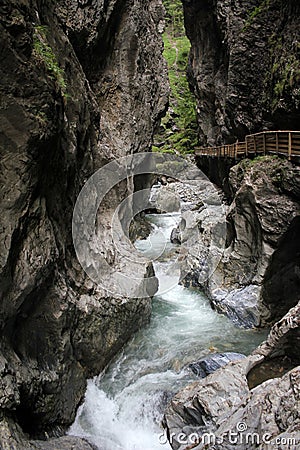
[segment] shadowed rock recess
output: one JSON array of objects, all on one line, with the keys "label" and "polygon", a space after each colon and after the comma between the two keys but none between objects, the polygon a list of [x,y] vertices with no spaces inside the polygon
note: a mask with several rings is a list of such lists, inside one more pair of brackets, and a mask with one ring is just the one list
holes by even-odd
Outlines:
[{"label": "shadowed rock recess", "polygon": [[[1,93],[0,139],[1,145],[1,183],[0,272],[1,276],[0,433],[0,449],[89,449],[90,445],[79,439],[59,436],[74,419],[77,407],[85,392],[86,378],[99,373],[135,330],[148,320],[151,308],[149,298],[132,299],[111,297],[91,282],[80,267],[74,253],[71,230],[73,208],[78,194],[88,177],[111,159],[151,148],[153,134],[167,103],[168,87],[166,68],[162,55],[163,8],[160,0],[97,1],[3,0],[0,7],[1,57],[0,81]],[[134,190],[134,179],[128,179],[114,188],[105,202],[106,212],[98,222],[104,253],[114,266],[113,246],[106,230],[115,206]],[[32,438],[43,439],[48,436],[58,436],[58,441],[48,442],[28,441],[19,426]],[[148,268],[142,263],[131,271],[147,275]]]}]

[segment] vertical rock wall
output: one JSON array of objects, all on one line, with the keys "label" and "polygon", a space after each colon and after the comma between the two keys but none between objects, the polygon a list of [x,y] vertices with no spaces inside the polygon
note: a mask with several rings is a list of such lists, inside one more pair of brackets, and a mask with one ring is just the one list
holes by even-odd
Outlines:
[{"label": "vertical rock wall", "polygon": [[[5,448],[10,430],[4,418],[9,417],[21,424],[25,431],[34,435],[70,424],[85,390],[85,378],[99,372],[136,329],[149,319],[150,299],[113,298],[89,279],[79,265],[74,253],[71,232],[72,212],[78,193],[90,175],[113,158],[150,149],[154,131],[167,102],[168,88],[160,34],[163,28],[163,8],[160,0],[92,1],[4,0],[0,7],[1,57],[1,108],[0,115],[1,177],[0,277],[1,345],[0,366],[1,383],[0,402],[2,422],[0,429],[0,447]],[[105,229],[109,228],[112,210],[122,199],[133,191],[134,182],[129,178],[116,187],[109,196],[105,213],[100,220],[99,226],[102,232],[104,254],[114,260],[113,247]],[[146,275],[147,268],[141,264],[140,271]],[[19,445],[11,438],[10,445]]]},{"label": "vertical rock wall", "polygon": [[[232,1],[183,0],[186,31],[192,45],[189,66],[189,80],[197,100],[197,115],[201,145],[215,145],[243,140],[247,134],[270,129],[299,129],[300,108],[299,85],[300,77],[299,28],[299,2],[292,0],[242,0]],[[230,203],[227,218],[227,245],[222,262],[209,282],[208,293],[218,308],[246,326],[278,321],[299,298],[299,273],[298,240],[295,230],[298,225],[299,209],[299,198],[296,180],[299,176],[299,169],[286,161],[275,160],[270,157],[253,163],[247,160],[232,168],[234,160],[199,157],[196,164],[225,191]],[[195,270],[193,283],[197,284],[197,270]]]},{"label": "vertical rock wall", "polygon": [[[300,243],[298,235],[300,207],[299,186],[300,168],[285,160],[270,156],[266,156],[253,160],[245,159],[230,169],[227,185],[230,196],[230,202],[226,207],[226,238],[224,248],[220,249],[222,256],[217,267],[208,280],[201,282],[201,273],[204,255],[200,252],[198,256],[186,261],[192,276],[185,279],[185,283],[203,288],[218,311],[227,315],[236,323],[244,327],[265,326],[280,320],[287,311],[298,302],[300,291],[300,269],[299,248]],[[205,225],[205,220],[201,219],[197,226],[203,230],[199,236],[199,243],[205,243],[210,230],[216,233],[216,221],[212,216],[210,224]]]},{"label": "vertical rock wall", "polygon": [[299,18],[300,6],[298,0],[238,0],[233,2],[229,0],[183,0],[186,30],[192,45],[190,57],[189,79],[197,100],[197,112],[201,144],[232,143],[238,139],[243,141],[245,135],[265,129],[299,129],[300,108],[300,99],[299,82],[300,78],[299,61],[300,56],[299,37]]}]

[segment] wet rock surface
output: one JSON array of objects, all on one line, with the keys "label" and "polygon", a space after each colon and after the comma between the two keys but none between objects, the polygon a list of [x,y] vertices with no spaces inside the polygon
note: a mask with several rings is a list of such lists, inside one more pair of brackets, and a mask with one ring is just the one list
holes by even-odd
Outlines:
[{"label": "wet rock surface", "polygon": [[208,375],[214,372],[221,367],[225,366],[227,364],[231,361],[239,360],[245,358],[245,355],[239,353],[229,352],[224,353],[217,353],[203,357],[199,360],[190,364],[188,366],[195,374],[201,378],[205,378]]},{"label": "wet rock surface", "polygon": [[[299,358],[293,358],[295,368],[266,381],[252,389],[249,388],[247,376],[251,369],[267,360],[272,361],[274,355],[290,355],[290,333],[299,332],[300,326],[300,302],[296,307],[292,308],[272,329],[266,341],[259,346],[251,355],[239,361],[231,362],[203,379],[188,386],[174,396],[166,411],[163,424],[166,429],[172,448],[183,450],[189,448],[203,449],[208,448],[214,443],[213,448],[222,449],[232,449],[232,432],[238,438],[233,448],[245,449],[266,448],[270,445],[280,448],[280,437],[284,436],[295,439],[290,448],[296,449],[300,442],[299,389],[300,371]],[[256,434],[256,439],[245,441],[245,433]],[[214,441],[207,444],[207,433],[214,433]],[[298,334],[297,346],[298,352],[300,343]],[[267,443],[263,440],[266,435],[268,439]],[[195,439],[198,435],[198,446]],[[206,434],[206,440],[202,438]]]},{"label": "wet rock surface", "polygon": [[94,446],[88,443],[85,439],[81,439],[77,437],[64,436],[59,438],[54,438],[46,440],[29,440],[27,435],[25,435],[20,427],[10,418],[5,417],[1,414],[0,421],[0,442],[1,450],[71,450],[96,450]]},{"label": "wet rock surface", "polygon": [[[151,309],[150,298],[115,298],[89,279],[78,263],[72,243],[72,215],[77,196],[89,176],[113,158],[150,149],[154,130],[167,102],[168,87],[165,62],[162,58],[162,41],[163,9],[160,1],[113,1],[97,2],[4,0],[0,8],[1,58],[1,111],[0,115],[1,173],[0,281],[1,289],[0,313],[1,347],[0,367],[1,379],[0,405],[5,414],[20,424],[25,431],[33,437],[60,428],[60,435],[72,421],[86,388],[86,378],[100,372],[112,357],[141,325],[148,321]],[[129,178],[113,189],[105,200],[98,222],[99,247],[113,268],[123,264],[116,256],[109,229],[115,207],[135,189],[135,180]],[[56,444],[36,444],[38,448],[72,448],[89,448],[88,444],[65,438]],[[19,428],[11,426],[4,435],[0,448],[11,448],[10,439],[18,441]],[[142,261],[130,267],[128,273],[146,276],[151,269]],[[35,445],[20,437],[18,450]]]}]

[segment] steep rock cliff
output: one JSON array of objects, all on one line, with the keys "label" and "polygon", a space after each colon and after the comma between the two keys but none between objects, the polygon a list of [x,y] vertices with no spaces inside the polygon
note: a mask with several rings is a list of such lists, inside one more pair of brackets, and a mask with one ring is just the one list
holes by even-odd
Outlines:
[{"label": "steep rock cliff", "polygon": [[[72,243],[72,212],[79,191],[92,173],[111,159],[128,154],[149,150],[155,128],[167,102],[166,68],[162,56],[163,9],[160,0],[144,1],[100,1],[4,0],[0,6],[1,42],[1,135],[1,229],[0,249],[1,297],[1,349],[0,364],[1,382],[0,405],[2,409],[1,448],[20,448],[19,438],[8,440],[9,430],[15,430],[14,426],[7,426],[6,420],[18,422],[28,434],[44,437],[46,429],[50,434],[71,423],[85,390],[85,378],[99,372],[136,329],[149,318],[150,299],[113,298],[87,277],[77,262]],[[114,208],[134,189],[135,180],[129,178],[113,189],[104,205],[106,214],[98,218],[103,250],[110,263],[114,264],[114,250],[108,230]],[[146,275],[149,268],[142,264],[131,269]]]},{"label": "steep rock cliff", "polygon": [[296,230],[299,229],[300,200],[297,186],[300,178],[300,169],[278,158],[267,157],[252,161],[244,161],[231,169],[229,180],[234,198],[227,215],[227,239],[224,257],[220,265],[210,281],[210,289],[219,307],[230,311],[232,315],[243,318],[243,310],[247,311],[244,317],[246,321],[262,325],[279,320],[298,300],[300,292],[300,263],[299,254],[300,244]]},{"label": "steep rock cliff", "polygon": [[300,118],[299,63],[300,50],[299,45],[300,6],[298,0],[238,0],[234,2],[230,0],[183,0],[186,30],[192,45],[190,56],[189,79],[197,100],[197,112],[199,129],[200,144],[231,143],[238,139],[243,140],[245,135],[265,129],[299,129]]},{"label": "steep rock cliff", "polygon": [[[279,320],[293,306],[297,303],[300,293],[300,244],[298,235],[300,208],[299,186],[300,168],[286,161],[276,157],[262,157],[254,160],[244,160],[232,168],[229,173],[228,186],[230,190],[231,200],[226,212],[226,239],[222,257],[218,266],[207,282],[201,284],[201,253],[197,259],[190,258],[191,276],[185,280],[185,284],[192,284],[205,289],[213,304],[219,311],[224,313],[243,326],[263,326]],[[205,241],[208,230],[204,229],[199,239]],[[199,222],[198,227],[203,225]]]}]

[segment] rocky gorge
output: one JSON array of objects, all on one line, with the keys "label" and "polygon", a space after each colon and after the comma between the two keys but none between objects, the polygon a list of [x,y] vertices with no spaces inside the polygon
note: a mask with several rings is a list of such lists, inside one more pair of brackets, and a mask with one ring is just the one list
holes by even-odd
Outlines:
[{"label": "rocky gorge", "polygon": [[[150,319],[153,290],[135,298],[115,296],[90,279],[79,264],[72,243],[72,216],[78,194],[90,176],[109,162],[122,157],[150,151],[155,133],[168,105],[169,86],[162,42],[165,14],[162,0],[58,0],[3,0],[0,7],[1,57],[1,100],[0,123],[1,166],[0,371],[0,446],[2,450],[59,449],[89,450],[95,445],[83,438],[65,435],[86,392],[86,380],[101,373],[138,329],[145,328]],[[299,193],[300,170],[298,166],[281,158],[267,157],[239,162],[197,159],[196,164],[217,184],[223,203],[216,204],[212,185],[207,180],[198,186],[176,183],[174,179],[163,180],[168,191],[162,211],[172,211],[180,205],[174,194],[186,203],[179,226],[172,231],[172,241],[181,244],[195,236],[191,253],[184,256],[182,283],[207,294],[213,308],[244,328],[272,326],[268,339],[244,359],[231,362],[175,394],[165,409],[164,426],[172,448],[257,448],[254,444],[235,446],[228,440],[229,432],[243,422],[251,433],[269,434],[272,438],[299,438],[299,294],[300,288]],[[183,0],[186,32],[191,44],[188,79],[196,99],[199,143],[211,145],[243,139],[247,133],[265,129],[299,129],[299,3],[295,0],[247,0],[229,1]],[[129,176],[112,188],[104,200],[97,216],[98,250],[114,271],[126,263],[118,255],[109,230],[116,209],[126,197],[153,184],[155,179],[144,175]],[[201,442],[180,443],[175,437],[183,431],[186,435],[213,432],[218,442],[213,447]],[[128,278],[152,276],[153,268],[142,258],[126,267]],[[86,211],[80,211],[79,223],[83,225],[96,196],[94,190]],[[220,260],[215,271],[210,272],[207,248],[211,250],[211,265]],[[133,216],[134,204],[130,202],[125,205]],[[178,373],[178,362],[167,368]],[[142,228],[144,224],[140,217],[134,227]]]}]

